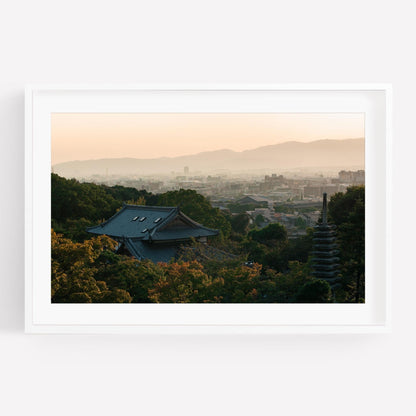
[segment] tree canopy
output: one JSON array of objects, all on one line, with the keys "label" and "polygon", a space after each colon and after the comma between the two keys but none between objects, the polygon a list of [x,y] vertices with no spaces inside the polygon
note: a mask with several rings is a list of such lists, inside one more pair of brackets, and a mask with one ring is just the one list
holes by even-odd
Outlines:
[{"label": "tree canopy", "polygon": [[[272,223],[262,228],[265,222],[251,220],[249,215],[244,212],[236,215],[226,214],[211,205],[210,200],[194,191],[182,189],[156,195],[148,192],[121,186],[105,186],[65,179],[52,173],[52,225],[51,242],[52,252],[51,267],[52,277],[51,286],[52,302],[63,303],[133,303],[167,302],[190,303],[213,302],[220,303],[327,302],[332,301],[331,291],[327,282],[317,280],[311,276],[311,260],[313,229],[306,229],[306,235],[290,239],[285,227],[277,223]],[[106,236],[94,237],[86,232],[86,228],[112,216],[124,202],[142,205],[179,206],[182,212],[203,225],[221,230],[221,238],[211,239],[208,245],[193,243],[181,248],[177,259],[168,263],[154,263],[149,260],[140,261],[130,256],[114,253],[118,243]],[[364,226],[365,198],[364,187],[351,187],[345,192],[333,195],[328,205],[329,220],[337,225],[340,256],[341,285],[335,289],[336,302],[364,302]],[[306,227],[302,221],[301,228]]]},{"label": "tree canopy", "polygon": [[365,247],[365,190],[364,186],[349,187],[345,193],[338,193],[332,196],[328,204],[328,218],[337,226],[338,238],[338,242],[340,251],[342,279],[342,291],[339,291],[340,295],[339,301],[360,302],[364,301]]},{"label": "tree canopy", "polygon": [[212,207],[208,199],[194,190],[189,190],[182,189],[175,191],[170,191],[159,195],[157,205],[164,206],[179,206],[180,210],[194,220],[208,227],[221,230],[222,234],[227,237],[230,233],[231,229],[231,224],[218,208]]}]

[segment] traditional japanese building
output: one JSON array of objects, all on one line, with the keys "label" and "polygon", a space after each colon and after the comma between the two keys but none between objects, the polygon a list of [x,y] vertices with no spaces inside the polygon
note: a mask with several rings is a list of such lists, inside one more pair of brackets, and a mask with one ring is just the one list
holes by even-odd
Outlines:
[{"label": "traditional japanese building", "polygon": [[338,263],[339,259],[337,256],[339,252],[336,241],[336,225],[328,224],[327,215],[327,194],[323,192],[323,200],[322,221],[319,225],[315,226],[315,230],[313,238],[313,247],[314,251],[312,252],[313,258],[313,274],[315,278],[325,280],[332,286],[335,284],[339,277]]},{"label": "traditional japanese building", "polygon": [[88,232],[99,235],[106,235],[116,240],[119,244],[117,251],[123,253],[127,252],[139,260],[149,259],[155,262],[167,262],[176,256],[181,245],[188,243],[193,239],[202,242],[206,242],[208,237],[218,235],[220,231],[205,227],[189,218],[176,207],[141,206],[124,204],[118,212],[106,221],[96,226],[87,228]]}]

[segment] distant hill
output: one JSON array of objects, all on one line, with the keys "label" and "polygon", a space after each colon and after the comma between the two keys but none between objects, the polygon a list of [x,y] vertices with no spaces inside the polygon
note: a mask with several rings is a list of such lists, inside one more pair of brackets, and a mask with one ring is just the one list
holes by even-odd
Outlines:
[{"label": "distant hill", "polygon": [[141,174],[145,175],[156,174],[164,174],[172,172],[183,172],[183,167],[188,166],[190,171],[214,172],[219,170],[240,171],[272,169],[274,170],[285,169],[285,170],[314,167],[319,168],[364,168],[365,154],[365,142],[364,138],[333,140],[320,140],[307,143],[292,141],[252,149],[240,152],[225,149],[171,158],[140,159],[130,158],[104,159],[80,161],[72,161],[53,165],[53,172],[65,177],[82,177],[97,174],[124,175]]}]

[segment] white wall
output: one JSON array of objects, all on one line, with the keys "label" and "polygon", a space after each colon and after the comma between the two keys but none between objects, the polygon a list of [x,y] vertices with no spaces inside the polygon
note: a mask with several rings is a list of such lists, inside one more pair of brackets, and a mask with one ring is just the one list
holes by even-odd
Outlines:
[{"label": "white wall", "polygon": [[[410,1],[321,0],[263,1],[192,0],[160,1],[15,0],[2,2],[0,10],[0,173],[1,188],[0,368],[0,415],[52,415],[197,414],[368,415],[415,415],[414,392],[415,354],[414,317],[415,289],[414,222],[415,192],[410,182],[414,173],[415,70],[414,51],[415,30],[413,9]],[[155,336],[29,336],[23,334],[23,169],[24,84],[32,83],[143,83],[148,82],[214,83],[359,82],[392,82],[394,89],[394,195],[398,200],[394,205],[394,292],[393,307],[394,331],[392,335],[342,336],[181,337]]]}]

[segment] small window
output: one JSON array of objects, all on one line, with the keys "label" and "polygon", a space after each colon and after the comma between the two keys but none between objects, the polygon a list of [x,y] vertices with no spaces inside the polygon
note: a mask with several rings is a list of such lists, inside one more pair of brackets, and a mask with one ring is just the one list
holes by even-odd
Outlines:
[{"label": "small window", "polygon": [[136,221],[139,217],[137,216],[133,218],[132,221]]},{"label": "small window", "polygon": [[155,223],[156,223],[160,222],[162,218],[160,217],[159,217],[155,219],[154,222]]},{"label": "small window", "polygon": [[142,222],[146,220],[146,217],[141,217],[139,220],[139,222]]},{"label": "small window", "polygon": [[142,230],[142,233],[144,233],[148,231],[148,229],[146,228]]}]

